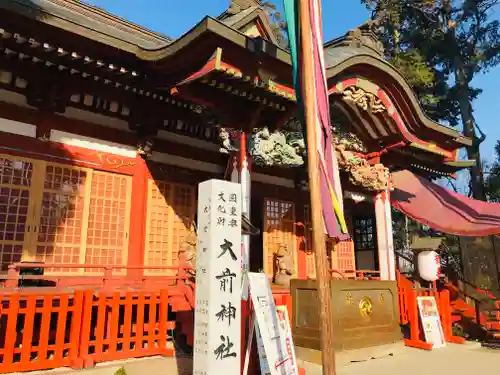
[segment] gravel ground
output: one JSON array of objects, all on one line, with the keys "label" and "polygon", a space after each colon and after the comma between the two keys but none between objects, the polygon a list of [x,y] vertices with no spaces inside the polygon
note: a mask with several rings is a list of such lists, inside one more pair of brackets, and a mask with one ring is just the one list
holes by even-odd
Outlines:
[{"label": "gravel ground", "polygon": [[[337,375],[358,375],[362,374],[377,375],[420,375],[423,373],[428,373],[462,375],[472,375],[496,372],[500,362],[500,350],[483,349],[479,344],[473,343],[465,343],[467,344],[457,345],[449,344],[447,347],[430,351],[425,351],[416,349],[406,348],[403,353],[393,357],[386,357],[363,362],[353,363],[337,370]],[[304,364],[306,371],[306,375],[322,375],[321,366],[310,364]]]}]

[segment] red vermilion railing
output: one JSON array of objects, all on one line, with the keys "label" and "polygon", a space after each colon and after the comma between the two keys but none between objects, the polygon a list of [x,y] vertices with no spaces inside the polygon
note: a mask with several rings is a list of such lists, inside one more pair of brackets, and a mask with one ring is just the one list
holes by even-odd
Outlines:
[{"label": "red vermilion railing", "polygon": [[380,280],[380,271],[372,270],[350,270],[342,271],[335,269],[329,269],[330,276],[334,279],[348,279],[363,280],[367,279],[372,280]]},{"label": "red vermilion railing", "polygon": [[0,324],[0,373],[41,370],[62,367],[71,367],[77,369],[91,366],[95,363],[122,359],[156,355],[173,356],[174,352],[172,337],[175,322],[169,311],[169,305],[172,297],[168,287],[157,292],[141,291],[130,291],[125,293],[87,290],[62,292],[43,288],[33,288],[1,295]]},{"label": "red vermilion railing", "polygon": [[[111,286],[123,285],[125,279],[127,285],[140,285],[144,286],[167,282],[170,283],[186,280],[188,277],[187,273],[193,267],[151,266],[106,265],[66,264],[19,263],[8,265],[8,271],[3,285],[8,288],[14,288],[18,286],[19,281],[36,280],[40,280],[53,282],[57,286],[82,286],[86,285],[101,288]],[[21,269],[38,269],[40,268],[45,270],[58,269],[85,270],[94,273],[90,275],[84,274],[56,274],[50,273],[42,275],[21,275]],[[148,271],[152,273],[144,275]],[[125,275],[123,271],[128,271]]]},{"label": "red vermilion railing", "polygon": [[146,356],[158,355],[171,356],[175,354],[172,338],[172,334],[175,327],[175,321],[168,321],[169,301],[169,294],[167,289],[159,292],[129,292],[124,295],[117,292],[111,294],[101,293],[96,295],[91,291],[85,291],[85,302],[82,319],[79,355],[83,362],[83,367],[91,367],[97,362],[101,362]]},{"label": "red vermilion railing", "polygon": [[[0,373],[41,370],[62,367],[83,368],[99,362],[153,355],[174,356],[172,336],[175,325],[175,311],[191,311],[194,305],[194,289],[188,274],[189,267],[148,267],[36,264],[23,263],[11,265],[4,288],[0,288]],[[104,271],[99,283],[95,283],[95,276],[87,277],[80,275],[55,276],[64,282],[77,280],[82,286],[71,288],[56,283],[56,287],[17,288],[20,280],[50,280],[50,275],[33,276],[20,274],[21,268],[79,268]],[[124,269],[137,269],[141,271],[148,268],[168,272],[173,276],[152,277],[139,275],[134,280],[115,273]]]},{"label": "red vermilion railing", "polygon": [[29,371],[70,366],[78,369],[80,327],[83,303],[83,292],[56,293],[52,292],[38,293],[16,293],[1,296],[0,325],[0,373],[20,371]]}]

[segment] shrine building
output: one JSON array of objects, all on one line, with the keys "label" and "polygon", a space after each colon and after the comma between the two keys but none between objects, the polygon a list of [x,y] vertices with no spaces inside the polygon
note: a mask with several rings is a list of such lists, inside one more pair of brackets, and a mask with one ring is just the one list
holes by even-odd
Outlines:
[{"label": "shrine building", "polygon": [[[197,184],[210,178],[245,182],[249,207],[245,216],[250,232],[250,271],[264,271],[277,288],[287,288],[290,278],[315,279],[307,180],[301,124],[297,120],[290,54],[278,45],[279,39],[266,11],[253,0],[237,1],[217,18],[207,16],[175,40],[77,0],[13,0],[0,3],[0,258],[3,280],[10,273],[22,275],[23,264],[38,263],[44,278],[60,286],[83,285],[101,287],[104,279],[112,274],[114,285],[152,284],[176,277],[179,267],[195,264]],[[331,276],[354,279],[368,277],[384,280],[397,280],[391,214],[391,199],[411,216],[412,212],[401,193],[405,187],[428,186],[431,179],[450,176],[475,164],[473,160],[459,160],[459,150],[473,142],[456,130],[433,121],[423,111],[414,92],[400,72],[384,59],[382,47],[369,22],[324,45],[332,122],[337,140],[335,146],[341,177],[343,208],[352,240],[335,243],[326,238]],[[176,311],[193,310],[192,289],[184,297],[172,301]]]}]

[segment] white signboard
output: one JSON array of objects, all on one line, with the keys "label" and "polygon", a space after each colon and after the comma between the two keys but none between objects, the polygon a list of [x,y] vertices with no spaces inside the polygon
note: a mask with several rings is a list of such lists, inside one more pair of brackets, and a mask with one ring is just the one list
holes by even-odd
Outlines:
[{"label": "white signboard", "polygon": [[285,306],[277,306],[276,308],[280,333],[280,336],[284,342],[284,345],[287,355],[286,359],[284,361],[288,362],[292,369],[292,374],[298,374],[298,369],[293,341],[291,328],[291,324],[289,319],[287,307]]},{"label": "white signboard", "polygon": [[293,344],[288,316],[281,308],[277,311],[272,294],[269,281],[264,273],[248,273],[251,297],[253,303],[256,322],[255,325],[262,374],[279,375],[298,375],[298,370],[295,357]]},{"label": "white signboard", "polygon": [[423,297],[417,297],[418,306],[426,342],[433,344],[433,348],[438,348],[445,347],[446,343],[441,322],[440,317],[435,298],[432,296],[425,296]]},{"label": "white signboard", "polygon": [[195,323],[194,340],[194,375],[220,375],[222,369],[229,374],[241,374],[241,249],[241,188],[239,184],[220,180],[210,180],[199,184],[198,191],[198,228]]},{"label": "white signboard", "polygon": [[264,342],[260,333],[260,330],[256,321],[254,326],[256,337],[258,352],[261,371],[261,375],[269,375],[272,373],[271,372],[266,354],[264,346]]}]

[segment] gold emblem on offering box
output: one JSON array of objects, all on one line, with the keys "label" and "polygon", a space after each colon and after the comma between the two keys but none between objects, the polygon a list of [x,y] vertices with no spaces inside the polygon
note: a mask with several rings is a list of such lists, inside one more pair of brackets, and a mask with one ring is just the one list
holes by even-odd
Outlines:
[{"label": "gold emblem on offering box", "polygon": [[373,310],[373,304],[370,298],[368,297],[364,297],[359,303],[359,311],[363,318],[368,319],[369,319],[372,314]]},{"label": "gold emblem on offering box", "polygon": [[380,304],[384,304],[385,300],[383,292],[380,292],[379,297],[379,302]]},{"label": "gold emblem on offering box", "polygon": [[353,304],[354,301],[352,296],[351,293],[347,292],[345,295],[345,300],[347,305],[352,304]]}]

